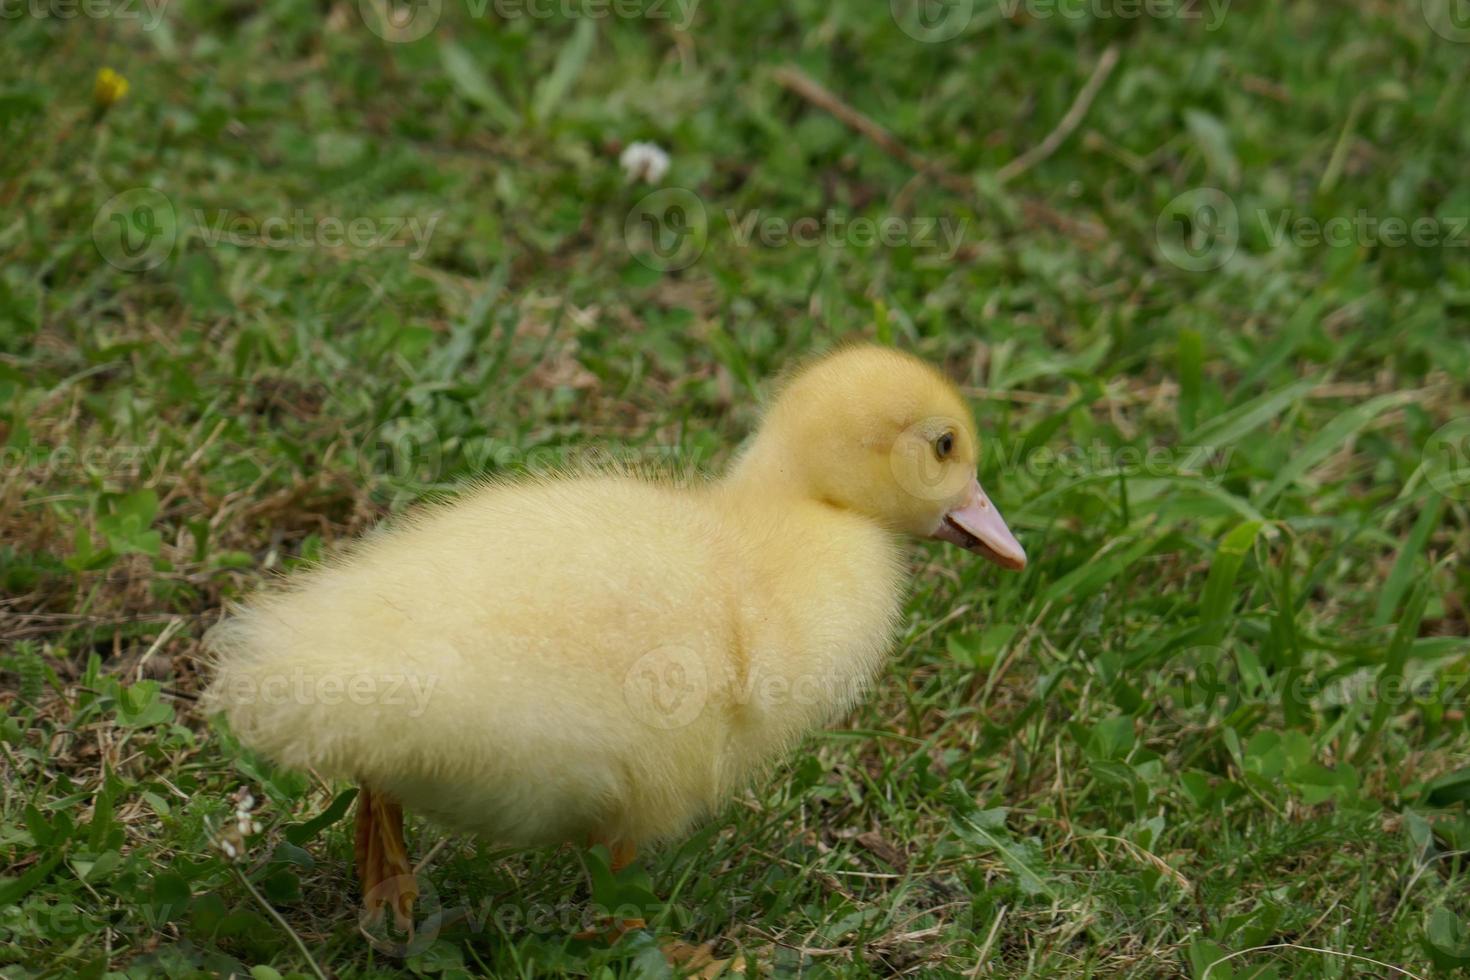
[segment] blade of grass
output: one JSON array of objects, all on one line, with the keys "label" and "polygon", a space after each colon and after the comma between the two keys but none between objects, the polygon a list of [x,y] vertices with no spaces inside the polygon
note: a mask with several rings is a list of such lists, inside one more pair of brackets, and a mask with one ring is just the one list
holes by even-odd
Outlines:
[{"label": "blade of grass", "polygon": [[439,49],[442,66],[451,83],[461,96],[483,109],[502,128],[508,131],[519,129],[521,124],[520,116],[497,90],[472,56],[461,45],[449,40],[441,41]]},{"label": "blade of grass", "polygon": [[1178,381],[1180,389],[1178,403],[1179,427],[1181,432],[1193,431],[1196,427],[1202,387],[1203,338],[1197,330],[1187,329],[1181,331],[1178,340]]},{"label": "blade of grass", "polygon": [[1237,526],[1224,537],[1217,548],[1201,599],[1200,612],[1201,627],[1200,644],[1215,645],[1224,634],[1228,614],[1233,607],[1235,599],[1234,586],[1240,570],[1257,537],[1266,524],[1252,520]]},{"label": "blade of grass", "polygon": [[1311,380],[1301,380],[1262,395],[1204,423],[1190,434],[1186,441],[1191,444],[1217,448],[1233,444],[1275,418],[1313,387],[1315,382]]},{"label": "blade of grass", "polygon": [[1326,298],[1315,296],[1301,303],[1290,317],[1276,340],[1253,358],[1252,366],[1236,387],[1238,391],[1248,392],[1263,380],[1285,360],[1306,344],[1310,334],[1319,321],[1321,312],[1326,304]]},{"label": "blade of grass", "polygon": [[1293,727],[1306,724],[1310,707],[1297,697],[1296,679],[1301,669],[1301,644],[1296,622],[1297,609],[1293,596],[1292,580],[1296,570],[1293,559],[1294,537],[1284,534],[1284,544],[1275,581],[1274,596],[1275,614],[1271,623],[1272,636],[1277,654],[1278,666],[1284,666],[1282,706],[1287,723]]},{"label": "blade of grass", "polygon": [[1126,549],[1116,550],[1105,555],[1096,555],[1085,561],[1076,569],[1054,582],[1044,595],[1044,602],[1062,600],[1075,601],[1085,598],[1119,575],[1132,564],[1155,547],[1161,535],[1142,538]]},{"label": "blade of grass", "polygon": [[1430,535],[1440,522],[1445,502],[1444,498],[1432,492],[1426,500],[1408,536],[1399,550],[1392,568],[1380,593],[1373,620],[1374,626],[1385,626],[1390,622],[1402,596],[1413,580],[1417,559],[1423,552]]},{"label": "blade of grass", "polygon": [[1395,392],[1379,396],[1340,414],[1315,434],[1306,444],[1291,455],[1272,481],[1257,496],[1255,502],[1259,508],[1267,508],[1283,490],[1297,481],[1320,462],[1339,450],[1379,415],[1391,409],[1408,403],[1419,397],[1418,392]]},{"label": "blade of grass", "polygon": [[584,69],[596,38],[596,21],[591,18],[584,17],[578,19],[572,36],[559,53],[552,71],[537,87],[533,103],[533,113],[537,123],[544,123],[550,119]]},{"label": "blade of grass", "polygon": [[1416,584],[1407,601],[1403,615],[1399,622],[1376,680],[1378,695],[1368,729],[1363,738],[1354,757],[1355,764],[1363,765],[1368,759],[1376,745],[1380,733],[1386,722],[1394,700],[1385,696],[1384,686],[1391,681],[1396,683],[1402,679],[1406,662],[1429,598],[1429,584],[1427,576]]}]

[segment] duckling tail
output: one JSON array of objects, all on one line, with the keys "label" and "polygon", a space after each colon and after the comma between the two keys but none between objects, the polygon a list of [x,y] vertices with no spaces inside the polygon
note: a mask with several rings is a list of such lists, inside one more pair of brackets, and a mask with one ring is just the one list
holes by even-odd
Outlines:
[{"label": "duckling tail", "polygon": [[374,923],[380,920],[385,905],[392,908],[396,929],[411,933],[413,905],[418,896],[418,889],[412,866],[408,860],[404,837],[402,808],[399,803],[381,792],[361,785],[357,801],[355,855],[367,920]]}]

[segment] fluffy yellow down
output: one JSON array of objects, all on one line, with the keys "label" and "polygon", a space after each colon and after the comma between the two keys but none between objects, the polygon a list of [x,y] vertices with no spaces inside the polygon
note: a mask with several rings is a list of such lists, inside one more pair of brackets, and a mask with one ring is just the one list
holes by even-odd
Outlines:
[{"label": "fluffy yellow down", "polygon": [[967,406],[950,384],[919,360],[884,349],[857,346],[816,361],[784,385],[754,441],[723,480],[681,487],[628,475],[597,474],[491,484],[417,513],[366,538],[339,560],[295,577],[282,591],[255,597],[209,633],[216,670],[205,707],[224,713],[241,741],[283,765],[360,781],[447,825],[510,846],[602,839],[642,842],[678,835],[782,755],[804,734],[848,709],[880,670],[895,624],[904,587],[899,532],[928,533],[964,491],[936,479],[927,447],[937,420],[948,420],[959,442],[950,464],[972,479],[979,447]]}]

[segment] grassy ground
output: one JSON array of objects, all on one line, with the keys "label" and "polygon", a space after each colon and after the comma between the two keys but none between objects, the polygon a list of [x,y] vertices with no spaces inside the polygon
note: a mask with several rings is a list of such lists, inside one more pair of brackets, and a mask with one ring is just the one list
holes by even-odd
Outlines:
[{"label": "grassy ground", "polygon": [[[948,9],[821,0],[588,4],[420,3],[421,21],[385,30],[371,2],[169,3],[0,4],[0,439],[0,973],[6,977],[212,974],[661,975],[653,934],[680,937],[773,975],[1368,977],[1444,975],[1470,964],[1467,572],[1470,429],[1470,370],[1468,39],[1443,3],[1164,5],[957,2]],[[1033,558],[1019,577],[939,547],[915,550],[913,591],[892,665],[868,704],[690,841],[592,887],[576,853],[501,854],[414,824],[432,909],[460,909],[403,960],[373,950],[358,933],[344,790],[252,760],[194,711],[201,637],[225,602],[428,494],[483,472],[533,470],[609,449],[641,459],[719,467],[751,428],[765,381],[796,357],[857,335],[920,351],[964,383],[990,440],[983,477]],[[655,902],[650,930],[610,948],[568,940],[586,906]],[[631,140],[656,140],[674,157],[661,197],[624,178],[616,157]],[[235,864],[220,849],[241,785],[254,792],[261,826]],[[106,65],[125,75],[131,90],[106,112],[94,107],[93,76]],[[843,105],[886,127],[891,146],[846,127]]]}]

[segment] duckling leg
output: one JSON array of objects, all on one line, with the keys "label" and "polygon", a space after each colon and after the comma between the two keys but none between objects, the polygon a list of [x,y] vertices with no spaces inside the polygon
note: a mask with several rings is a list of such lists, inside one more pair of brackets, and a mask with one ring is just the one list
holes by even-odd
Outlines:
[{"label": "duckling leg", "polygon": [[396,927],[401,930],[411,930],[413,905],[418,895],[413,869],[408,860],[404,838],[401,805],[383,793],[361,786],[358,797],[355,832],[355,855],[365,909],[374,923],[380,919],[384,905],[392,907]]},{"label": "duckling leg", "polygon": [[611,870],[615,872],[621,871],[633,863],[637,855],[637,846],[635,842],[623,840],[614,842],[609,846]]},{"label": "duckling leg", "polygon": [[[601,921],[604,925],[600,928],[585,930],[574,935],[574,939],[586,941],[601,939],[609,945],[615,944],[626,933],[646,928],[646,920],[642,918],[619,919],[611,916],[604,916]],[[589,847],[600,843],[608,848],[610,856],[610,867],[613,872],[618,872],[629,866],[636,859],[637,847],[635,842],[626,840],[610,841],[606,839],[594,837],[589,840]]]}]

